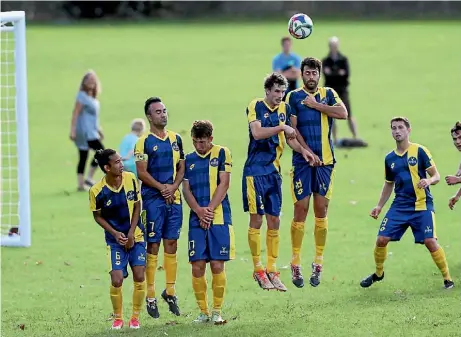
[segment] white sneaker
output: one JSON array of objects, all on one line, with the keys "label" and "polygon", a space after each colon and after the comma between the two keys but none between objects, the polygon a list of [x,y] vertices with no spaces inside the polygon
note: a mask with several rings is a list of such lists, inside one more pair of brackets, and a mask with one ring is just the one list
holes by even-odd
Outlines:
[{"label": "white sneaker", "polygon": [[198,317],[192,322],[195,323],[206,323],[210,322],[210,318],[205,314],[204,313],[200,313]]},{"label": "white sneaker", "polygon": [[216,311],[213,311],[212,314],[211,321],[216,325],[223,325],[227,323],[227,321],[223,319],[220,313]]}]

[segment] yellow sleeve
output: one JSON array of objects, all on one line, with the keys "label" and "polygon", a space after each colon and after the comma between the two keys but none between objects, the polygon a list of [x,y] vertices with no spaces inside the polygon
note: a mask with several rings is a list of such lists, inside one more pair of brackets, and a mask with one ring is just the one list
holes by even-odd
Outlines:
[{"label": "yellow sleeve", "polygon": [[256,106],[257,100],[254,100],[248,105],[247,110],[248,123],[251,123],[257,120],[258,120],[256,112]]},{"label": "yellow sleeve", "polygon": [[435,162],[430,152],[426,147],[422,146],[420,146],[421,151],[422,149],[422,154],[423,166],[425,170],[427,170],[432,167],[435,166]]},{"label": "yellow sleeve", "polygon": [[96,197],[95,190],[94,188],[90,188],[89,193],[89,198],[90,210],[93,212],[100,210],[101,209],[97,207],[96,201]]},{"label": "yellow sleeve", "polygon": [[342,103],[342,101],[341,99],[335,90],[331,88],[328,88],[328,90],[330,93],[330,97],[329,101],[331,106],[338,105]]},{"label": "yellow sleeve", "polygon": [[145,150],[144,146],[146,138],[146,136],[141,136],[136,143],[135,147],[134,152],[135,161],[147,161],[148,157],[146,153],[145,155]]},{"label": "yellow sleeve", "polygon": [[222,155],[220,159],[220,165],[219,170],[220,172],[224,172],[231,173],[232,169],[232,158],[231,153],[229,149],[225,147],[223,147],[221,153]]}]

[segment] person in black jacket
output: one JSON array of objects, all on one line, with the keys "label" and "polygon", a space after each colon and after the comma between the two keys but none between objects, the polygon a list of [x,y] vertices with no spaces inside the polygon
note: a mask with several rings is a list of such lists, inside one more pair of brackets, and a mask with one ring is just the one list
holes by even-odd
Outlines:
[{"label": "person in black jacket", "polygon": [[[330,87],[336,91],[345,105],[349,114],[348,119],[349,128],[354,139],[357,139],[357,128],[355,120],[351,115],[351,111],[348,88],[350,72],[348,60],[346,56],[339,52],[339,40],[336,36],[329,38],[329,54],[322,60],[323,68],[323,72],[325,80],[325,86]],[[337,143],[337,126],[335,120],[332,129],[332,135],[334,143]]]}]

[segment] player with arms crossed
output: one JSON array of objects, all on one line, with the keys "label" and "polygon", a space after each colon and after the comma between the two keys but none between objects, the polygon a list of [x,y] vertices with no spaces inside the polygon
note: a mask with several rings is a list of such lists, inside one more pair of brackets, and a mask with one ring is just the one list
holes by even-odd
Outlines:
[{"label": "player with arms crossed", "polygon": [[371,212],[370,216],[376,219],[389,198],[395,185],[395,198],[390,208],[383,219],[379,228],[374,255],[376,266],[376,271],[361,281],[360,285],[365,288],[384,278],[384,270],[383,265],[387,255],[387,246],[390,241],[399,241],[409,226],[411,227],[416,243],[425,245],[444,278],[444,287],[448,289],[453,287],[454,283],[451,278],[444,250],[437,242],[435,216],[432,196],[428,186],[437,184],[440,180],[440,176],[430,153],[425,147],[408,141],[411,130],[410,123],[406,117],[396,117],[391,120],[392,135],[396,142],[396,149],[388,154],[385,158],[385,181],[378,204]]},{"label": "player with arms crossed", "polygon": [[[225,262],[235,258],[234,234],[231,215],[231,210],[227,192],[229,188],[232,163],[230,151],[225,147],[213,144],[213,125],[208,121],[194,121],[191,131],[191,135],[195,151],[185,155],[185,175],[183,185],[183,196],[191,209],[189,221],[189,260],[192,265],[192,283],[197,303],[201,313],[193,322],[204,323],[211,321],[215,324],[225,324],[226,322],[221,316],[221,311],[226,285]],[[212,274],[213,306],[211,317],[208,309],[207,292],[207,283],[205,275],[206,265],[209,261]]]},{"label": "player with arms crossed", "polygon": [[292,160],[292,196],[294,204],[294,215],[291,225],[292,259],[291,263],[292,283],[299,288],[304,287],[304,281],[301,269],[301,250],[305,227],[305,223],[309,208],[310,199],[312,194],[315,219],[314,235],[315,247],[315,253],[310,280],[311,286],[317,287],[320,283],[328,226],[327,212],[333,189],[335,160],[331,135],[334,119],[347,119],[348,111],[336,92],[331,87],[318,87],[322,65],[321,61],[315,58],[308,57],[301,62],[301,72],[304,86],[287,94],[286,101],[291,107],[291,125],[296,130],[298,142],[306,149],[314,154],[317,165],[309,166],[298,152],[293,151]]},{"label": "player with arms crossed", "polygon": [[[295,151],[299,152],[306,162],[314,162],[314,156],[301,146],[296,139],[296,133],[289,123],[290,107],[282,101],[287,85],[287,80],[282,74],[272,73],[264,79],[265,99],[254,99],[246,109],[249,126],[249,142],[247,158],[243,170],[242,193],[244,205],[244,211],[250,213],[250,219],[248,235],[248,240],[254,264],[254,271],[253,276],[261,288],[266,290],[275,289],[285,292],[287,289],[280,279],[276,266],[279,249],[279,237],[280,215],[282,203],[282,195],[281,186],[282,182],[280,160],[286,142]],[[261,251],[260,232],[264,215],[266,215],[267,227],[266,239],[267,253],[267,266],[265,270],[260,256]]]},{"label": "player with arms crossed", "polygon": [[[451,134],[453,139],[453,142],[457,150],[461,152],[461,123],[459,120],[451,130]],[[451,175],[446,177],[445,179],[448,185],[453,185],[461,183],[461,164],[456,175]],[[456,194],[449,200],[449,208],[453,210],[455,205],[459,200],[461,196],[461,187]]]},{"label": "player with arms crossed", "polygon": [[147,283],[147,312],[154,318],[158,318],[159,314],[155,292],[155,275],[157,267],[159,247],[162,240],[164,248],[164,266],[166,277],[166,288],[160,296],[168,303],[170,312],[179,317],[180,313],[175,292],[175,287],[177,272],[177,242],[179,238],[182,225],[182,207],[180,191],[178,189],[184,175],[184,155],[181,137],[177,134],[166,129],[168,118],[167,109],[159,97],[151,97],[145,101],[144,110],[150,126],[150,133],[139,138],[135,147],[135,159],[138,176],[142,183],[141,190],[143,202],[143,208],[146,217],[147,251],[146,279]]},{"label": "player with arms crossed", "polygon": [[104,229],[111,276],[110,296],[112,301],[114,320],[111,329],[121,329],[124,325],[122,313],[122,286],[124,278],[128,276],[127,265],[130,264],[133,274],[134,287],[133,294],[133,311],[129,324],[129,328],[139,328],[139,316],[145,295],[145,259],[146,247],[144,239],[144,227],[140,221],[141,205],[141,199],[138,181],[134,174],[129,172],[123,172],[123,165],[120,155],[110,148],[103,150],[97,150],[95,158],[105,175],[101,180],[90,188],[89,195],[90,208],[93,213],[94,220]]}]

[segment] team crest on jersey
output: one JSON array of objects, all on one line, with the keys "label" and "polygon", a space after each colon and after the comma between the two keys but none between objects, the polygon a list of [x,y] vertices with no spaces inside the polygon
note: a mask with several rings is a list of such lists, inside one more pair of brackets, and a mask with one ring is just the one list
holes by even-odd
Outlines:
[{"label": "team crest on jersey", "polygon": [[286,120],[286,115],[284,113],[280,113],[279,118],[280,122],[284,123]]},{"label": "team crest on jersey", "polygon": [[153,148],[153,151],[157,151],[158,147],[156,144]]},{"label": "team crest on jersey", "polygon": [[327,99],[325,98],[323,99],[322,99],[320,103],[323,104],[328,105]]},{"label": "team crest on jersey", "polygon": [[409,157],[408,160],[408,164],[411,166],[415,166],[418,162],[417,158],[413,156],[411,157]]},{"label": "team crest on jersey", "polygon": [[219,166],[218,165],[218,160],[217,158],[214,158],[210,159],[210,166],[215,167]]},{"label": "team crest on jersey", "polygon": [[179,147],[177,143],[178,142],[173,142],[171,145],[173,150],[175,151],[179,151]]},{"label": "team crest on jersey", "polygon": [[132,201],[135,199],[135,195],[134,191],[130,190],[132,191],[128,191],[127,194],[127,200]]}]

